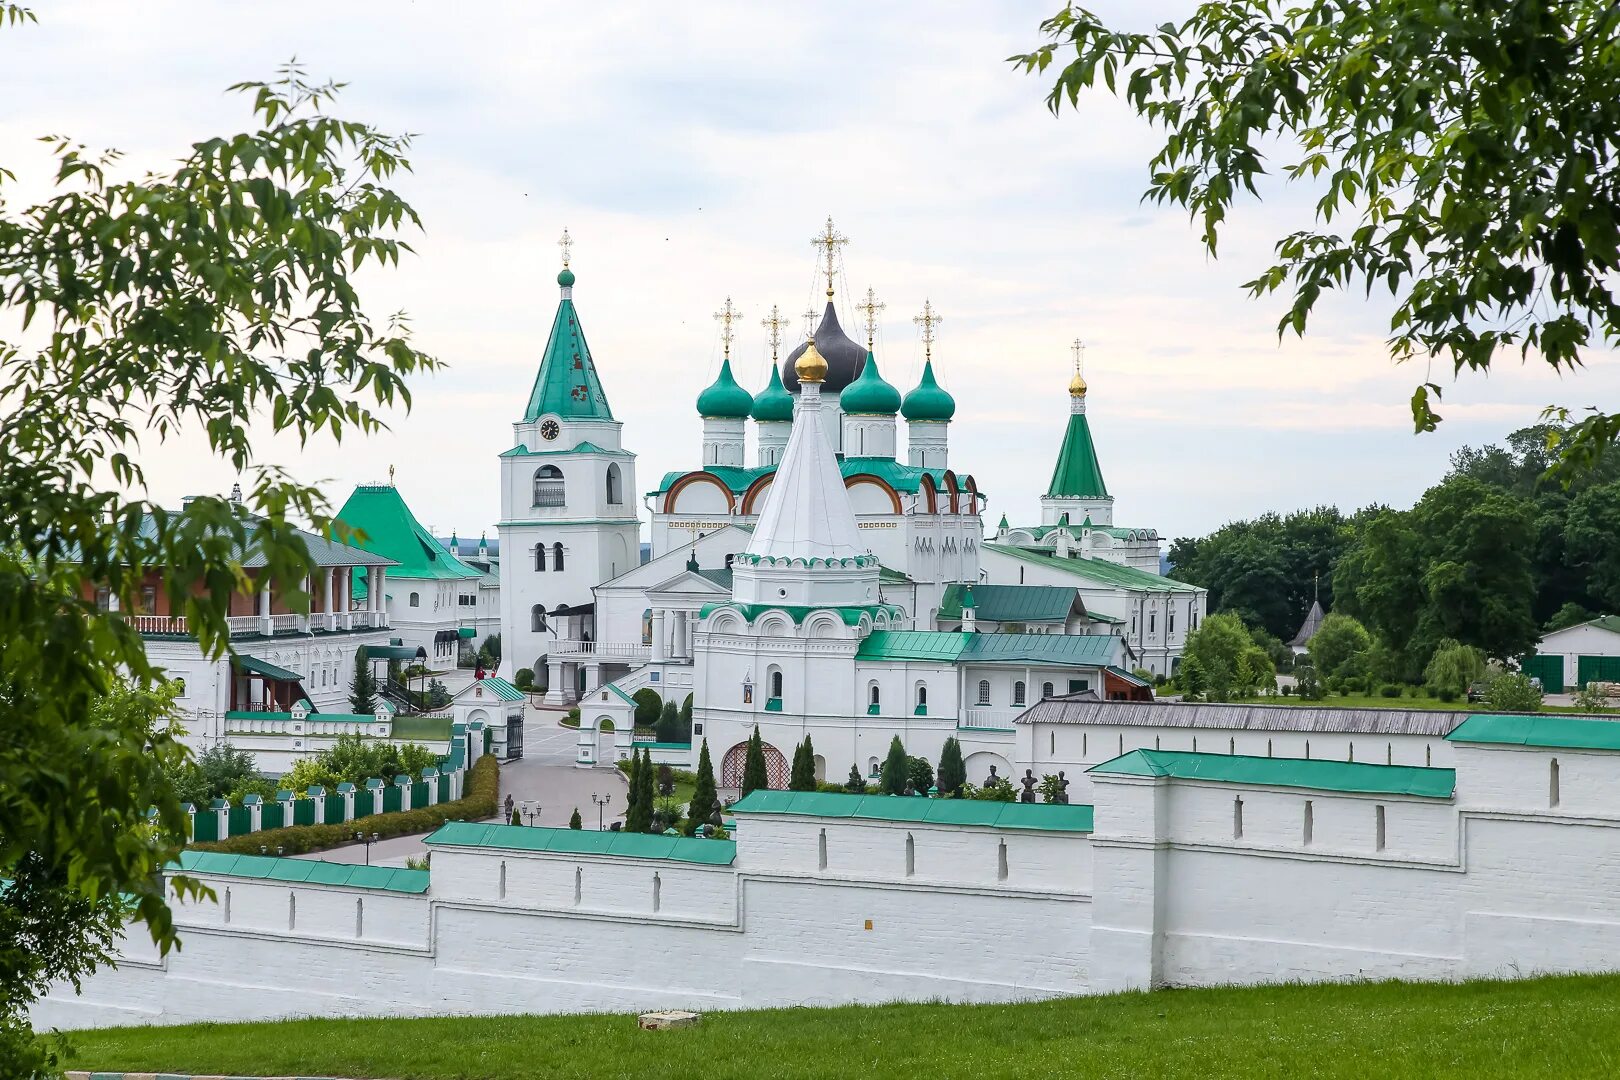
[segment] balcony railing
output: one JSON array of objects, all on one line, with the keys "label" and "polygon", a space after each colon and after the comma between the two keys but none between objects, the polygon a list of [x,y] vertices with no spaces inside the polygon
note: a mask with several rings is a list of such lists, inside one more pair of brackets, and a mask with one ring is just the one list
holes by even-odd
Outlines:
[{"label": "balcony railing", "polygon": [[973,706],[964,710],[958,727],[986,729],[997,729],[1010,731],[1014,729],[1013,720],[1025,711],[1025,707],[1003,708]]},{"label": "balcony railing", "polygon": [[[333,613],[316,612],[310,615],[292,614],[276,614],[267,618],[257,615],[231,616],[225,619],[230,637],[258,636],[268,634],[304,633],[313,630],[321,631],[382,628],[387,626],[386,612],[354,611]],[[145,635],[188,635],[190,631],[185,616],[134,615],[128,619],[138,633]]]},{"label": "balcony railing", "polygon": [[561,640],[548,645],[548,653],[565,657],[596,657],[616,660],[647,661],[651,659],[651,645],[637,642],[604,642],[573,640]]}]

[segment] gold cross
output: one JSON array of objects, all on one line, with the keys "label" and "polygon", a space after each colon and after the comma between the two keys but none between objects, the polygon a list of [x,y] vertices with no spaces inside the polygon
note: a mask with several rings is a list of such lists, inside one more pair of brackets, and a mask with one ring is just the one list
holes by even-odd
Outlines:
[{"label": "gold cross", "polygon": [[569,268],[570,260],[570,250],[573,243],[569,235],[566,226],[558,242],[557,242],[562,254],[562,267],[565,269]]},{"label": "gold cross", "polygon": [[876,321],[877,314],[886,308],[886,303],[876,300],[874,288],[870,287],[866,290],[865,302],[856,306],[856,310],[865,314],[868,352],[872,350],[875,337]]},{"label": "gold cross", "polygon": [[721,338],[723,343],[725,359],[729,359],[729,350],[734,337],[732,326],[733,322],[741,319],[742,313],[733,307],[732,299],[728,296],[721,311],[714,313],[713,317],[722,323]]},{"label": "gold cross", "polygon": [[836,231],[832,218],[829,216],[822,234],[812,238],[812,246],[824,248],[825,270],[827,281],[827,295],[830,300],[834,296],[833,283],[835,272],[835,259],[838,248],[848,243],[848,239]]},{"label": "gold cross", "polygon": [[772,348],[773,366],[778,358],[778,350],[781,339],[781,329],[789,324],[789,320],[780,317],[778,305],[773,305],[771,310],[770,317],[762,321],[761,325],[769,331],[769,340]]},{"label": "gold cross", "polygon": [[805,335],[807,339],[813,339],[815,329],[817,325],[816,321],[819,313],[813,308],[806,311],[803,316],[805,320],[806,328]]},{"label": "gold cross", "polygon": [[1075,338],[1071,346],[1071,350],[1074,355],[1075,370],[1076,374],[1083,374],[1083,369],[1084,355],[1086,347],[1081,339]]},{"label": "gold cross", "polygon": [[924,311],[913,319],[913,323],[922,327],[922,339],[925,345],[925,359],[931,360],[931,346],[934,339],[934,327],[944,320],[932,310],[931,301],[925,300]]},{"label": "gold cross", "polygon": [[389,485],[391,487],[395,486],[395,467],[391,464],[388,469]]}]

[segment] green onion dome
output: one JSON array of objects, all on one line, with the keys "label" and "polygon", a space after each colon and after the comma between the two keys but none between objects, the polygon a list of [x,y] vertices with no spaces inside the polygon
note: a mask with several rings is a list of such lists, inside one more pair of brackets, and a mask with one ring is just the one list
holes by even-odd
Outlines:
[{"label": "green onion dome", "polygon": [[794,399],[783,383],[780,373],[773,364],[769,383],[754,400],[751,413],[753,420],[761,422],[791,422],[793,418]]},{"label": "green onion dome", "polygon": [[902,415],[908,420],[948,421],[954,417],[955,399],[936,383],[930,360],[925,365],[919,385],[905,395],[901,408]]},{"label": "green onion dome", "polygon": [[707,418],[728,419],[747,419],[754,402],[752,396],[737,383],[732,374],[728,359],[726,359],[715,382],[701,392],[697,400],[697,410],[700,416]]},{"label": "green onion dome", "polygon": [[571,287],[575,282],[575,275],[571,270],[565,267],[560,272],[557,277],[558,284],[562,287]]},{"label": "green onion dome", "polygon": [[874,355],[868,350],[860,376],[842,391],[839,400],[843,413],[853,415],[894,415],[901,408],[901,397],[898,391],[881,377]]}]

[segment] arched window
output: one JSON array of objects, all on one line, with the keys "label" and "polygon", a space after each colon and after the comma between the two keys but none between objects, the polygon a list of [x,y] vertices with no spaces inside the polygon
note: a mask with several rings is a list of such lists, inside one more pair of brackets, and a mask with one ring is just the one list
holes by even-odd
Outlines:
[{"label": "arched window", "polygon": [[546,569],[546,547],[543,543],[537,545],[534,552],[534,569],[538,572],[544,572]]},{"label": "arched window", "polygon": [[537,507],[560,507],[566,504],[564,480],[561,470],[553,465],[544,465],[535,471],[533,483],[533,505]]},{"label": "arched window", "polygon": [[988,680],[980,680],[978,684],[977,704],[982,705],[990,705],[991,686]]},{"label": "arched window", "polygon": [[542,604],[535,604],[531,610],[531,631],[537,633],[546,631],[547,627],[546,620],[546,607]]},{"label": "arched window", "polygon": [[1044,682],[1042,685],[1042,700],[1053,698],[1054,694],[1054,685],[1050,682]]},{"label": "arched window", "polygon": [[622,503],[622,478],[620,469],[617,463],[610,463],[606,475],[606,500],[609,505],[618,505]]},{"label": "arched window", "polygon": [[780,699],[783,695],[783,673],[779,670],[772,670],[770,673],[770,697]]},{"label": "arched window", "polygon": [[1013,705],[1018,706],[1026,705],[1026,685],[1024,681],[1019,680],[1014,682],[1013,693]]},{"label": "arched window", "polygon": [[915,710],[917,715],[926,715],[928,702],[927,688],[926,684],[919,682],[916,686],[916,701]]},{"label": "arched window", "polygon": [[880,704],[880,689],[877,683],[873,682],[869,687],[869,711],[874,714],[878,712]]},{"label": "arched window", "polygon": [[559,541],[553,545],[552,554],[552,567],[554,571],[560,571],[564,569],[564,551],[563,546]]},{"label": "arched window", "polygon": [[408,602],[410,607],[415,608],[420,606],[420,594],[417,592],[410,592]]}]

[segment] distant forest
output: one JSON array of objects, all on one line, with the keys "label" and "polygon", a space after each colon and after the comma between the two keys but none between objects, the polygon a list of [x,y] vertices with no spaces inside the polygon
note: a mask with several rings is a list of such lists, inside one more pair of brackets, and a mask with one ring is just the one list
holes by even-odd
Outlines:
[{"label": "distant forest", "polygon": [[1567,488],[1545,477],[1562,430],[1543,425],[1514,431],[1503,446],[1465,447],[1452,456],[1450,471],[1408,510],[1375,505],[1347,514],[1329,506],[1229,523],[1205,538],[1176,538],[1168,552],[1174,578],[1208,588],[1210,613],[1233,613],[1285,641],[1295,636],[1318,588],[1323,609],[1356,617],[1394,654],[1398,668],[1415,680],[1442,639],[1452,639],[1504,660],[1530,652],[1542,633],[1620,609],[1620,454],[1609,454]]}]

